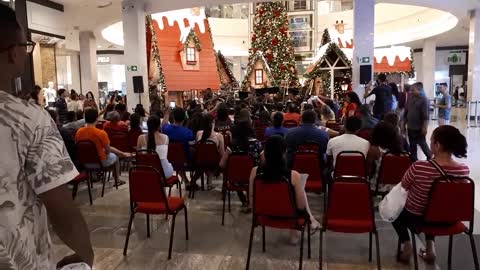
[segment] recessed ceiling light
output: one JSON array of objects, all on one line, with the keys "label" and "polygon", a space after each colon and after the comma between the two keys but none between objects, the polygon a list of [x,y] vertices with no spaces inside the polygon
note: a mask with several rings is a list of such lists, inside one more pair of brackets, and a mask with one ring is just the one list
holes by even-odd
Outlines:
[{"label": "recessed ceiling light", "polygon": [[98,45],[97,48],[102,48],[102,46],[100,45]]}]

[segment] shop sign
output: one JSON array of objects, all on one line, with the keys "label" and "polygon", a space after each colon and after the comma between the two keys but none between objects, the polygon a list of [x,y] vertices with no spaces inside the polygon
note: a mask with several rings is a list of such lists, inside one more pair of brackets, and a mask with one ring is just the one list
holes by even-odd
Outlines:
[{"label": "shop sign", "polygon": [[97,64],[110,64],[111,62],[111,60],[109,56],[100,56],[98,57],[97,58]]},{"label": "shop sign", "polygon": [[447,57],[446,61],[448,65],[465,65],[466,63],[466,52],[456,51],[451,51]]},{"label": "shop sign", "polygon": [[136,72],[138,69],[139,68],[135,65],[131,65],[127,66],[127,71],[129,71]]}]

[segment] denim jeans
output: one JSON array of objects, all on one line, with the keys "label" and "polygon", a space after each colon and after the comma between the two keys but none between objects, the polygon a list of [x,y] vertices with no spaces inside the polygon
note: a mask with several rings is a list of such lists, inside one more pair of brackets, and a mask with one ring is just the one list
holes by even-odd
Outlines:
[{"label": "denim jeans", "polygon": [[416,130],[408,129],[408,136],[410,147],[410,151],[411,157],[414,161],[418,160],[417,153],[417,145],[419,145],[427,158],[427,159],[431,159],[432,155],[431,151],[426,141],[426,139],[425,135],[423,135],[421,130]]}]

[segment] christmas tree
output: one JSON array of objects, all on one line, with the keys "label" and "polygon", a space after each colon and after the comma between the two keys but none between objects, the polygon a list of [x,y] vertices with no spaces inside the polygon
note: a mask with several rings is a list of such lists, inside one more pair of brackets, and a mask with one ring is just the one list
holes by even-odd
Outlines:
[{"label": "christmas tree", "polygon": [[326,44],[331,42],[331,38],[327,28],[325,28],[323,33],[321,41],[321,46],[325,45]]},{"label": "christmas tree", "polygon": [[251,38],[251,47],[249,51],[249,62],[251,63],[257,52],[262,52],[272,73],[273,78],[272,85],[279,86],[282,81],[288,82],[290,86],[298,85],[298,78],[295,63],[294,50],[288,32],[288,18],[285,7],[283,2],[266,2],[257,4],[254,20],[253,34]]}]

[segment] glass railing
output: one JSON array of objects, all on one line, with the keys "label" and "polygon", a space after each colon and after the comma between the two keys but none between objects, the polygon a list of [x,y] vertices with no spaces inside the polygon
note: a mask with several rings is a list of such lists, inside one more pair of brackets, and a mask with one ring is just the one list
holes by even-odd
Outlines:
[{"label": "glass railing", "polygon": [[215,18],[239,19],[248,19],[249,17],[249,6],[248,2],[243,4],[234,4],[216,5],[206,6],[205,8],[205,12],[207,16]]}]

